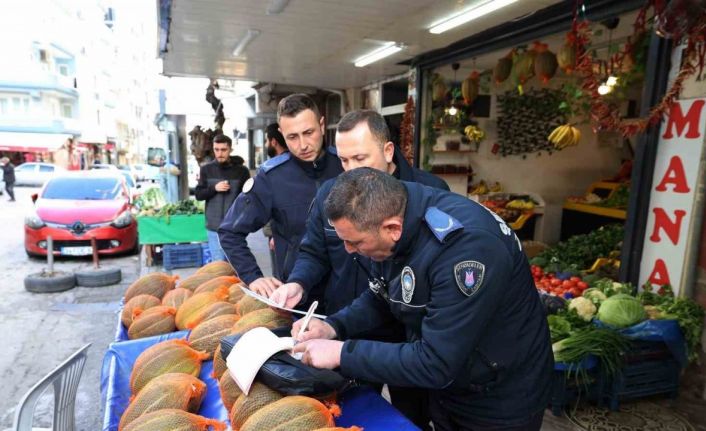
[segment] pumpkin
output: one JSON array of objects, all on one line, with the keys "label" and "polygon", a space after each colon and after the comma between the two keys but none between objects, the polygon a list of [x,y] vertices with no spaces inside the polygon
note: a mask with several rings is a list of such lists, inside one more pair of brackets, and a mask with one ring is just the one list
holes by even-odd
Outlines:
[{"label": "pumpkin", "polygon": [[535,47],[536,56],[534,62],[534,71],[537,77],[541,80],[543,84],[547,84],[550,79],[555,75],[558,65],[556,55],[548,49],[547,44],[537,43],[536,42]]},{"label": "pumpkin", "polygon": [[512,71],[513,62],[514,50],[509,52],[506,56],[498,60],[496,65],[493,70],[493,79],[498,85],[508,79]]},{"label": "pumpkin", "polygon": [[576,62],[576,50],[574,45],[568,42],[559,49],[557,56],[557,61],[560,68],[567,74],[571,74],[575,68]]},{"label": "pumpkin", "polygon": [[477,71],[473,71],[462,83],[462,89],[461,93],[466,104],[470,106],[479,94],[479,79],[480,75]]}]

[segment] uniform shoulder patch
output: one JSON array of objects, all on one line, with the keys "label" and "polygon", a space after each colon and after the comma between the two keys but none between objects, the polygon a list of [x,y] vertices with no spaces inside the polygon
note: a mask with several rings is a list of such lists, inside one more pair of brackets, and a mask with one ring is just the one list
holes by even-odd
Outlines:
[{"label": "uniform shoulder patch", "polygon": [[441,242],[451,233],[464,227],[458,220],[446,213],[440,210],[436,207],[429,207],[425,213],[425,220],[431,230],[437,239]]},{"label": "uniform shoulder patch", "polygon": [[275,157],[268,160],[261,166],[260,170],[265,173],[266,173],[288,161],[291,157],[291,153],[287,151]]},{"label": "uniform shoulder patch", "polygon": [[465,296],[470,297],[479,290],[484,280],[485,265],[476,261],[469,260],[457,263],[454,267],[454,277],[459,289]]},{"label": "uniform shoulder patch", "polygon": [[252,189],[254,185],[254,178],[251,177],[244,183],[242,189],[242,193],[247,193],[252,190]]}]

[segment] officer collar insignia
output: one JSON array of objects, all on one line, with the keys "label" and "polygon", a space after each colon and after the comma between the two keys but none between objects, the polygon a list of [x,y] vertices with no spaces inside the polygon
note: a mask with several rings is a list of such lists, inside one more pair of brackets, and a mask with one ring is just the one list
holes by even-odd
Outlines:
[{"label": "officer collar insignia", "polygon": [[244,183],[242,189],[242,193],[248,193],[253,188],[254,184],[254,178],[251,177]]},{"label": "officer collar insignia", "polygon": [[484,280],[485,265],[479,262],[470,260],[457,263],[454,267],[454,272],[455,280],[459,289],[465,296],[469,297],[476,293],[480,288]]},{"label": "officer collar insignia", "polygon": [[429,207],[425,213],[425,220],[435,237],[441,242],[452,232],[453,232],[464,227],[458,220],[446,213],[440,210],[436,207]]},{"label": "officer collar insignia", "polygon": [[405,266],[401,272],[400,281],[402,289],[402,298],[404,303],[409,304],[411,301],[414,293],[415,285],[415,276],[413,270],[409,266]]}]

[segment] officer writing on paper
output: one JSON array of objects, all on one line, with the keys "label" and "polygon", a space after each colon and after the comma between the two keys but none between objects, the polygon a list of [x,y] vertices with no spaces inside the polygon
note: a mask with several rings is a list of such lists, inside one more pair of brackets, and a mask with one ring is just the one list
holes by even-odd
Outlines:
[{"label": "officer writing on paper", "polygon": [[[437,431],[501,429],[508,430],[539,430],[549,398],[553,360],[547,322],[519,240],[501,218],[462,196],[412,183],[402,182],[373,169],[359,168],[340,175],[325,202],[325,213],[349,252],[369,256],[376,264],[372,267],[370,288],[349,306],[322,321],[313,319],[295,347],[294,352],[303,352],[303,362],[319,368],[339,368],[348,377],[400,386],[429,388],[430,416]],[[402,321],[406,330],[406,343],[393,343],[352,339],[358,334],[395,320]],[[297,337],[300,323],[295,322],[291,333]]]},{"label": "officer writing on paper", "polygon": [[[306,234],[302,241],[297,259],[286,283],[279,287],[269,298],[277,303],[284,302],[290,309],[307,298],[312,288],[328,280],[325,292],[325,314],[333,314],[351,303],[362,293],[368,290],[368,278],[365,272],[369,270],[371,262],[367,259],[348,254],[342,242],[324,215],[324,202],[336,180],[332,179],[321,186],[312,205],[306,227]],[[373,168],[405,181],[416,182],[438,188],[448,190],[446,183],[438,177],[410,166],[398,148],[391,142],[389,129],[383,117],[377,112],[370,110],[358,110],[347,113],[337,124],[336,149],[343,168],[347,171],[362,166]],[[429,418],[426,412],[423,392],[392,386],[388,387],[393,405],[422,429],[428,429]],[[396,342],[404,341],[404,329],[399,322],[376,328],[357,337],[362,338]]]},{"label": "officer writing on paper", "polygon": [[[283,283],[277,278],[264,276],[247,244],[246,236],[261,229],[270,219],[275,248],[276,267],[280,276],[286,279],[295,261],[301,239],[304,233],[308,210],[319,186],[325,181],[338,175],[342,169],[334,150],[324,146],[325,123],[314,101],[306,94],[293,94],[281,100],[278,106],[278,122],[289,151],[270,159],[262,165],[254,179],[248,180],[218,229],[220,243],[228,260],[242,280],[255,292],[267,296]],[[323,286],[308,298],[315,301]]]}]

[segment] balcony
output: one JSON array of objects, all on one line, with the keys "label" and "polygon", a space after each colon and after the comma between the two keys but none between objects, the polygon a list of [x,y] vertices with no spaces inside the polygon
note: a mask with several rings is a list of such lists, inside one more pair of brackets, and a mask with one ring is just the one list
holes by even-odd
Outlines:
[{"label": "balcony", "polygon": [[0,117],[0,131],[9,132],[57,133],[78,134],[80,128],[80,124],[79,120],[71,118],[51,117],[36,115],[24,115],[20,116],[4,115]]},{"label": "balcony", "polygon": [[57,73],[49,72],[38,69],[32,70],[31,69],[20,75],[9,73],[4,73],[3,78],[0,82],[0,89],[8,89],[30,91],[56,91],[70,97],[77,98],[79,94],[78,91],[74,86],[74,77],[70,76],[64,76]]}]

